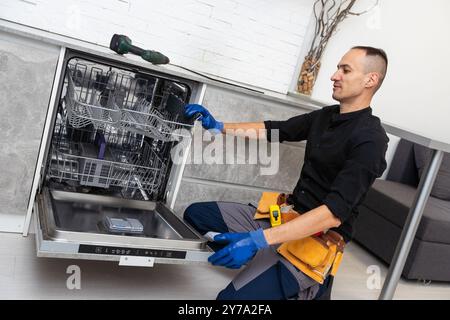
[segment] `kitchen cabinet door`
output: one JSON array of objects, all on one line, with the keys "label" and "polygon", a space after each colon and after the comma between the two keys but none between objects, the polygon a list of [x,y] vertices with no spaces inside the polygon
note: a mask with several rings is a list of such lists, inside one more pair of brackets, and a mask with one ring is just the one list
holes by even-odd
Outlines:
[{"label": "kitchen cabinet door", "polygon": [[0,166],[1,170],[0,179],[0,231],[21,232],[26,212],[42,135],[59,52],[59,48],[36,41],[0,32],[0,133]]}]

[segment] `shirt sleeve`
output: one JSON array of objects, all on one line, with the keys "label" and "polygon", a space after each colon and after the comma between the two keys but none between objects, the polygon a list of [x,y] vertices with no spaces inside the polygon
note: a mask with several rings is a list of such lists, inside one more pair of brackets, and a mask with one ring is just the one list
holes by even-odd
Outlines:
[{"label": "shirt sleeve", "polygon": [[308,136],[311,126],[318,113],[321,110],[317,110],[309,113],[304,114],[296,116],[284,121],[264,121],[265,127],[267,134],[267,140],[270,142],[297,141],[306,140]]},{"label": "shirt sleeve", "polygon": [[358,140],[351,150],[348,159],[346,160],[342,169],[337,175],[331,186],[330,191],[325,198],[323,202],[336,217],[340,219],[342,223],[347,220],[351,216],[353,209],[361,203],[369,189],[377,177],[380,177],[386,168],[385,154],[387,149],[388,137],[379,133],[363,134],[358,136]]}]

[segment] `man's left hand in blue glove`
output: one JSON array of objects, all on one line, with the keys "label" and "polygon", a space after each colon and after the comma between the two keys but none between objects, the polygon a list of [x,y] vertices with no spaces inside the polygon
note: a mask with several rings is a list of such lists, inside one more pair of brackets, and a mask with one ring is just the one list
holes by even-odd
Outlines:
[{"label": "man's left hand in blue glove", "polygon": [[216,120],[212,115],[204,106],[197,104],[189,104],[185,105],[185,114],[187,117],[191,117],[195,115],[195,114],[199,114],[201,116],[197,119],[201,120],[203,128],[207,129],[207,130],[211,129],[216,130],[220,132],[222,132],[224,127],[224,123]]},{"label": "man's left hand in blue glove", "polygon": [[269,246],[266,240],[262,229],[258,229],[258,230],[246,233],[225,233],[214,236],[214,242],[227,242],[230,244],[209,257],[208,261],[214,265],[223,266],[235,269],[239,268],[253,257],[259,249],[265,248]]}]

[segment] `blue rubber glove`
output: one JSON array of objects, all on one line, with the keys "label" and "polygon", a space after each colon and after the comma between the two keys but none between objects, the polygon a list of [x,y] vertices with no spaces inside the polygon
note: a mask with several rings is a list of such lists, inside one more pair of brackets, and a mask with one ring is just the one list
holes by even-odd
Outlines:
[{"label": "blue rubber glove", "polygon": [[253,257],[259,249],[265,248],[269,246],[264,236],[262,228],[248,233],[225,233],[214,236],[214,240],[218,242],[229,242],[230,244],[209,257],[208,261],[214,265],[223,266],[235,269],[239,268]]},{"label": "blue rubber glove", "polygon": [[187,104],[185,107],[185,114],[187,117],[191,117],[198,113],[201,115],[198,119],[202,121],[202,127],[208,130],[210,129],[214,129],[219,130],[221,133],[223,129],[223,122],[218,121],[214,119],[214,118],[209,112],[206,108],[201,105],[197,104]]},{"label": "blue rubber glove", "polygon": [[232,232],[234,233],[228,232],[230,233],[225,233],[219,234],[214,236],[214,242],[223,243],[225,243],[236,242],[245,238],[248,237],[248,233],[242,232],[243,233]]}]

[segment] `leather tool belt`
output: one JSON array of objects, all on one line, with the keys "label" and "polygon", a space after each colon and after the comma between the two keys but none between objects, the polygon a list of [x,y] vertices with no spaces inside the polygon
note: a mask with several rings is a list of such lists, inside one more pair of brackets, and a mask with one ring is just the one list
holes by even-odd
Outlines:
[{"label": "leather tool belt", "polygon": [[[323,284],[328,275],[335,275],[342,260],[345,244],[343,237],[338,233],[329,229],[328,231],[301,239],[286,242],[279,246],[276,251],[305,274],[319,283]],[[254,219],[270,218],[269,206],[277,203],[280,207],[282,222],[283,224],[299,216],[301,214],[289,207],[286,195],[282,193],[268,192],[264,192],[260,200],[255,214]],[[283,211],[287,206],[287,210]]]},{"label": "leather tool belt", "polygon": [[270,219],[270,205],[276,204],[280,206],[281,216],[282,223],[285,223],[301,215],[296,211],[292,209],[292,205],[289,205],[287,200],[288,196],[284,193],[270,192],[263,192],[263,193],[259,201],[257,209],[254,216],[254,220],[261,219],[266,219],[266,218]]},{"label": "leather tool belt", "polygon": [[277,251],[290,262],[309,277],[322,284],[329,275],[335,276],[342,259],[345,243],[343,237],[334,231],[329,230],[318,236],[310,236],[302,239],[286,242],[279,246]]}]

